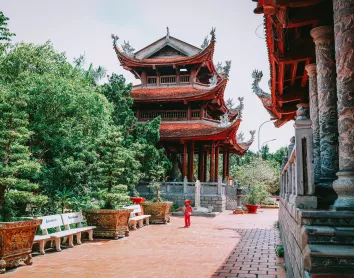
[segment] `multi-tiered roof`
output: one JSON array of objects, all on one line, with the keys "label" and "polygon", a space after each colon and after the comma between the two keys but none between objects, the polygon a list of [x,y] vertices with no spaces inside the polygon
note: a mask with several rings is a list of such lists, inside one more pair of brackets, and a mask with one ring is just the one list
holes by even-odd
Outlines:
[{"label": "multi-tiered roof", "polygon": [[146,121],[161,115],[162,120],[160,130],[162,145],[168,150],[180,152],[184,142],[196,142],[194,151],[208,148],[206,142],[218,142],[220,151],[236,153],[242,155],[247,151],[253,139],[247,142],[238,142],[236,136],[237,131],[241,121],[241,115],[243,107],[243,98],[239,98],[241,104],[235,108],[228,107],[224,100],[224,94],[228,79],[231,61],[226,63],[224,67],[220,64],[214,66],[213,59],[215,47],[215,28],[211,33],[211,40],[205,39],[201,48],[196,47],[169,35],[169,34],[140,50],[135,52],[128,42],[124,42],[121,50],[117,44],[117,37],[113,36],[114,42],[114,48],[122,67],[130,71],[136,78],[141,80],[141,84],[134,86],[131,95],[134,100],[134,108],[138,121]]}]

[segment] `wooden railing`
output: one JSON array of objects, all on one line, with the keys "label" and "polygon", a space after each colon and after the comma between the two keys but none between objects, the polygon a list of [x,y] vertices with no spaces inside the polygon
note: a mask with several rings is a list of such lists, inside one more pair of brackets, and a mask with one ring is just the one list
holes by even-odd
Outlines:
[{"label": "wooden railing", "polygon": [[[156,110],[154,111],[140,111],[139,116],[139,120],[147,120],[155,118],[159,116],[164,120],[166,121],[171,120],[169,121],[178,120],[188,120],[188,111],[186,110],[183,111],[179,110]],[[200,119],[200,110],[191,110],[191,119],[194,120]]]},{"label": "wooden railing", "polygon": [[160,79],[160,84],[163,85],[172,84],[176,84],[176,77],[175,75],[171,75],[169,76],[161,76]]}]

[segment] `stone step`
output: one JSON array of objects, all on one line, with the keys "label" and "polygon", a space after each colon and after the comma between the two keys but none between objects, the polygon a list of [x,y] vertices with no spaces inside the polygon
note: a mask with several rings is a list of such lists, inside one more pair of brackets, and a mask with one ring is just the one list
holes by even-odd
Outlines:
[{"label": "stone step", "polygon": [[308,244],[318,244],[339,245],[350,245],[354,246],[354,227],[341,227],[319,226],[311,226],[305,225],[306,232],[307,236],[307,240],[306,240]]},{"label": "stone step", "polygon": [[333,226],[340,227],[354,227],[354,211],[301,211],[301,224],[309,226],[329,226],[335,227]]},{"label": "stone step", "polygon": [[353,246],[341,245],[331,245],[309,244],[307,249],[308,251],[308,255],[305,260],[305,269],[310,270],[311,275],[312,274],[343,275],[354,275],[354,250]]}]

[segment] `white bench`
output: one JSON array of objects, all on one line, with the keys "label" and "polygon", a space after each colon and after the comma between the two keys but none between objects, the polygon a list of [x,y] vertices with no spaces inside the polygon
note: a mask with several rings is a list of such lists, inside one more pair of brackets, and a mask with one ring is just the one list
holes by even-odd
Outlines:
[{"label": "white bench", "polygon": [[[69,247],[74,247],[73,240],[73,235],[76,233],[69,230],[67,231],[62,231],[60,227],[64,225],[62,219],[61,215],[49,215],[51,216],[47,216],[41,217],[42,221],[42,223],[40,226],[43,235],[36,235],[34,239],[34,243],[39,243],[40,248],[40,252],[41,254],[45,254],[44,248],[47,241],[55,241],[56,249],[56,251],[61,251],[60,244],[61,238],[66,237],[68,237],[69,241]],[[57,232],[49,234],[47,230],[50,228],[55,228]]]},{"label": "white bench", "polygon": [[[95,227],[97,226],[83,226],[82,227],[83,217],[81,212],[75,212],[71,213],[66,213],[61,215],[63,222],[66,231],[70,231],[76,234],[77,238],[77,244],[81,246],[81,233],[83,232],[87,232],[89,237],[89,240],[92,241],[93,239],[93,229],[97,228]],[[76,224],[76,228],[70,228],[70,224]]]},{"label": "white bench", "polygon": [[[144,226],[144,219],[147,226],[148,224],[149,226],[149,219],[151,215],[142,215],[142,211],[140,205],[130,205],[132,206],[123,207],[126,209],[133,209],[133,212],[131,212],[129,220],[129,226],[132,226],[133,229],[136,230],[138,225],[139,228]],[[137,214],[139,215],[136,215]]]}]

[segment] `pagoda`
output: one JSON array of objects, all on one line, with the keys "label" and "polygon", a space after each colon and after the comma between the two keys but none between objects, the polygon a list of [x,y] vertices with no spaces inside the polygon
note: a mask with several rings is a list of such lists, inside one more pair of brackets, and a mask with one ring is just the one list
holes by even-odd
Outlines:
[{"label": "pagoda", "polygon": [[[216,182],[220,175],[224,179],[230,175],[230,154],[244,155],[253,141],[255,131],[250,131],[252,139],[243,143],[243,134],[235,135],[240,125],[243,106],[243,98],[239,98],[240,105],[234,108],[228,107],[224,100],[224,92],[227,84],[231,61],[227,61],[223,68],[220,62],[216,67],[213,62],[213,57],[215,46],[215,29],[212,29],[210,42],[206,36],[201,49],[171,36],[167,27],[167,32],[165,36],[140,50],[135,52],[128,42],[124,42],[121,50],[117,44],[118,37],[112,35],[114,49],[123,68],[131,72],[142,83],[133,87],[131,96],[134,100],[133,109],[138,122],[146,122],[159,116],[161,117],[159,146],[164,148],[166,154],[171,161],[173,166],[170,175],[170,180],[176,180],[180,177],[187,177],[188,181]],[[194,158],[198,159],[198,169],[194,169]],[[222,162],[218,160],[222,156]]]}]

